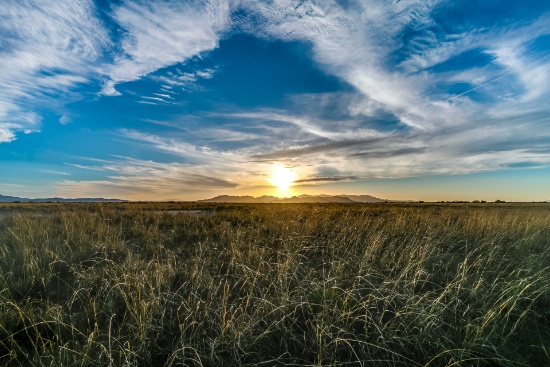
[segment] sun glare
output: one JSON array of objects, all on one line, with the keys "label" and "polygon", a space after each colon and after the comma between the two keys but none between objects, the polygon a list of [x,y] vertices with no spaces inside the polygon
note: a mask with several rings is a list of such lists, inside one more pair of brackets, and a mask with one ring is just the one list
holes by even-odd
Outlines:
[{"label": "sun glare", "polygon": [[292,171],[292,170],[282,166],[279,166],[274,168],[272,175],[270,178],[271,183],[277,187],[282,190],[286,189],[293,184],[296,178],[296,173]]}]

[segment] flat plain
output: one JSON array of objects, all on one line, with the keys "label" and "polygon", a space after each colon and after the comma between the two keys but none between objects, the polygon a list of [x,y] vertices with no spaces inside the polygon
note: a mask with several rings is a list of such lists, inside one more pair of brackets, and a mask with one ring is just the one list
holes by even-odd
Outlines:
[{"label": "flat plain", "polygon": [[550,204],[465,203],[457,204],[218,204],[170,203],[60,204],[13,203],[0,205],[0,366],[458,366],[550,366]]}]

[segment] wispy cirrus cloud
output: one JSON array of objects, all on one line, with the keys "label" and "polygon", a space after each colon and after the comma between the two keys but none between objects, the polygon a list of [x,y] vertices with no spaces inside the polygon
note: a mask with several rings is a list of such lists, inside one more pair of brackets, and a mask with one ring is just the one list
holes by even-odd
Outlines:
[{"label": "wispy cirrus cloud", "polygon": [[110,38],[96,15],[97,10],[93,1],[56,1],[24,2],[7,0],[0,3],[0,36],[2,40],[2,48],[0,52],[0,62],[2,69],[0,76],[0,143],[15,140],[15,132],[31,133],[39,130],[42,118],[35,110],[36,106],[44,103],[44,99],[54,101],[48,94],[65,92],[86,81],[89,76],[94,75],[95,62],[102,58],[103,50],[110,45]]},{"label": "wispy cirrus cloud", "polygon": [[[454,6],[452,2],[439,1],[363,2],[352,3],[348,9],[335,2],[295,1],[278,1],[267,3],[256,1],[243,2],[251,12],[256,12],[263,21],[250,25],[255,31],[273,38],[312,42],[315,60],[327,71],[342,78],[355,87],[363,97],[362,101],[350,106],[350,112],[369,115],[379,110],[387,110],[396,116],[401,123],[414,129],[431,130],[446,126],[463,125],[489,107],[471,99],[467,93],[458,96],[451,94],[434,94],[434,85],[446,82],[453,73],[430,70],[433,66],[442,64],[470,50],[476,50],[494,56],[495,60],[484,70],[485,78],[466,80],[475,87],[496,78],[492,84],[498,84],[499,88],[488,88],[494,85],[487,84],[479,92],[494,100],[499,98],[503,88],[519,79],[523,87],[522,91],[514,88],[507,96],[505,103],[518,103],[548,94],[549,90],[546,81],[549,75],[548,62],[545,57],[531,55],[526,43],[550,32],[549,14],[542,14],[531,22],[510,25],[504,24],[489,30],[484,24],[469,24],[458,33],[443,33],[434,15],[438,10]],[[499,111],[501,105],[489,106]]]},{"label": "wispy cirrus cloud", "polygon": [[126,1],[113,10],[113,17],[116,22],[125,32],[121,43],[122,53],[116,57],[114,64],[106,68],[107,77],[101,93],[108,96],[115,96],[121,94],[114,88],[117,84],[136,80],[157,70],[186,60],[217,47],[221,33],[227,29],[229,24],[229,5],[227,1],[210,0],[203,2],[198,1],[184,2],[173,1],[161,2],[139,1]]},{"label": "wispy cirrus cloud", "polygon": [[307,178],[303,179],[299,179],[295,181],[298,184],[314,184],[323,183],[338,182],[356,180],[360,178],[356,176],[326,176],[324,177],[314,176]]},{"label": "wispy cirrus cloud", "polygon": [[[299,184],[318,184],[335,179],[383,178],[435,174],[458,174],[526,165],[544,166],[550,164],[550,158],[544,146],[550,142],[550,135],[540,131],[548,119],[544,117],[545,106],[537,102],[549,92],[546,80],[548,73],[546,58],[529,52],[528,43],[549,32],[545,14],[528,23],[501,26],[493,30],[480,27],[467,28],[456,34],[442,34],[434,16],[435,10],[450,5],[443,1],[390,3],[386,2],[354,3],[348,9],[335,2],[294,1],[276,1],[272,2],[242,1],[239,6],[255,14],[256,18],[239,18],[237,24],[241,29],[267,38],[310,42],[313,48],[313,57],[325,71],[339,77],[355,87],[354,96],[327,95],[322,98],[338,99],[344,118],[332,121],[314,113],[315,107],[328,102],[307,96],[308,114],[279,110],[258,110],[209,114],[225,121],[225,129],[240,137],[254,128],[254,139],[228,151],[212,149],[217,136],[223,136],[224,128],[210,129],[210,133],[200,136],[205,145],[198,149],[187,144],[186,139],[147,137],[134,133],[131,137],[160,149],[196,159],[240,170],[243,162],[262,165],[249,167],[256,171],[280,161],[300,174]],[[405,129],[391,129],[365,121],[391,114]],[[482,63],[460,65],[460,60],[468,52],[487,56]],[[455,92],[448,89],[453,83],[469,85],[468,89]],[[242,180],[244,185],[256,182],[251,178]],[[484,97],[480,100],[472,97],[473,91]],[[536,131],[539,137],[536,143],[532,138]],[[229,121],[244,122],[233,126]]]},{"label": "wispy cirrus cloud", "polygon": [[[98,161],[95,166],[72,165],[84,169],[104,170],[107,179],[86,181],[66,180],[58,184],[59,189],[77,196],[84,192],[99,193],[107,191],[115,193],[124,198],[154,197],[160,199],[178,199],[181,192],[194,193],[194,198],[202,198],[210,192],[222,192],[268,185],[274,167],[283,164],[297,174],[296,185],[318,185],[378,178],[399,178],[430,174],[459,174],[516,167],[540,167],[550,164],[550,135],[542,134],[534,140],[530,134],[530,129],[539,129],[545,125],[544,116],[532,116],[509,120],[495,119],[473,130],[469,127],[450,127],[442,131],[430,132],[396,132],[382,137],[352,140],[341,136],[337,139],[324,139],[315,143],[281,149],[269,144],[269,135],[259,137],[252,146],[243,143],[242,148],[227,150],[214,149],[210,146],[198,146],[184,141],[186,133],[178,137],[172,133],[167,137],[129,130],[119,131],[123,139],[147,149],[169,153],[175,158],[170,162],[162,162],[118,156],[108,161]],[[297,125],[289,124],[288,135],[296,135],[302,129]],[[509,129],[512,125],[517,129],[512,134]]]},{"label": "wispy cirrus cloud", "polygon": [[47,174],[60,175],[66,176],[70,176],[70,173],[69,173],[62,171],[53,170],[45,169],[40,169],[40,171]]},{"label": "wispy cirrus cloud", "polygon": [[[550,142],[550,133],[545,129],[548,119],[546,115],[536,112],[517,115],[492,117],[483,116],[464,125],[443,127],[429,132],[423,131],[397,130],[386,132],[376,131],[370,135],[365,133],[360,121],[348,120],[341,125],[337,121],[331,125],[306,116],[286,115],[280,110],[276,113],[252,111],[214,115],[218,118],[224,117],[229,121],[240,120],[243,126],[256,126],[259,137],[251,144],[243,145],[242,155],[253,163],[271,164],[282,163],[295,169],[304,180],[322,176],[324,171],[334,172],[334,176],[365,178],[391,178],[430,174],[460,174],[517,167],[542,167],[550,165],[547,146]],[[270,139],[272,132],[268,127],[279,124],[285,125],[274,145]],[[309,125],[317,126],[315,132],[324,128],[323,133],[310,134]],[[309,121],[306,125],[301,124],[303,120]],[[535,139],[534,131],[538,131]]]},{"label": "wispy cirrus cloud", "polygon": [[213,149],[208,146],[198,146],[176,138],[165,138],[153,134],[143,133],[133,130],[124,129],[119,132],[124,136],[140,144],[144,144],[152,149],[171,153],[185,159],[187,162],[199,165],[206,164],[229,165],[239,163],[243,163],[242,156],[239,152],[231,151],[221,151]]},{"label": "wispy cirrus cloud", "polygon": [[186,103],[182,99],[182,94],[185,92],[194,92],[201,89],[197,86],[197,82],[204,79],[210,79],[214,77],[216,70],[211,68],[207,68],[203,70],[183,71],[176,67],[175,71],[166,71],[163,73],[149,76],[150,79],[161,84],[161,86],[157,92],[153,93],[149,96],[144,95],[140,97],[143,99],[137,102],[142,103],[160,105],[183,105]]},{"label": "wispy cirrus cloud", "polygon": [[[249,4],[251,11],[257,11],[266,21],[259,30],[268,36],[290,40],[303,40],[313,43],[314,57],[325,70],[342,78],[355,87],[368,101],[372,101],[383,109],[387,109],[397,116],[403,124],[420,129],[433,128],[436,118],[440,124],[446,122],[451,123],[459,111],[453,111],[453,106],[449,105],[434,107],[428,97],[417,92],[426,88],[427,80],[421,76],[409,75],[401,72],[388,64],[387,59],[392,51],[399,47],[398,36],[411,22],[421,24],[430,23],[429,12],[439,2],[400,2],[396,3],[382,2],[357,3],[350,9],[346,9],[334,2],[280,2],[269,4],[257,2]],[[425,108],[429,104],[429,110]]]},{"label": "wispy cirrus cloud", "polygon": [[100,166],[92,166],[79,164],[73,163],[68,163],[66,162],[63,164],[67,165],[82,169],[96,171],[105,171],[105,169]]},{"label": "wispy cirrus cloud", "polygon": [[[226,1],[188,2],[169,2],[124,1],[107,9],[101,9],[109,13],[111,25],[105,24],[94,1],[45,1],[34,3],[6,0],[0,6],[2,49],[0,53],[0,62],[3,68],[0,78],[0,142],[15,141],[17,132],[35,132],[40,130],[42,116],[36,110],[42,106],[63,108],[63,102],[58,97],[63,94],[70,93],[79,85],[95,80],[103,80],[101,93],[107,96],[115,96],[121,94],[115,89],[116,84],[137,80],[161,68],[181,62],[217,47],[220,35],[228,27],[229,5]],[[207,69],[181,76],[190,82],[202,78],[211,78],[215,70]],[[142,104],[175,103],[165,96],[152,96],[142,99]],[[113,25],[122,31],[121,40],[114,37]]]},{"label": "wispy cirrus cloud", "polygon": [[261,121],[275,122],[291,124],[298,128],[302,132],[313,137],[321,138],[331,140],[335,140],[380,137],[388,134],[374,129],[365,128],[356,126],[356,124],[352,119],[335,121],[329,121],[317,118],[307,116],[291,115],[283,111],[260,111],[258,112],[232,113],[216,115],[222,117],[235,119]]},{"label": "wispy cirrus cloud", "polygon": [[167,162],[163,163],[136,159],[128,157],[113,157],[113,159],[96,166],[72,165],[79,168],[105,171],[107,176],[102,180],[63,180],[56,183],[57,190],[66,197],[78,197],[85,193],[89,195],[101,196],[108,192],[121,198],[139,200],[145,196],[155,200],[162,200],[177,199],[181,197],[182,192],[191,192],[195,191],[203,193],[214,190],[228,190],[237,188],[242,183],[226,170],[215,169],[208,172],[203,165],[192,165],[179,162]]},{"label": "wispy cirrus cloud", "polygon": [[[243,1],[240,5],[258,17],[238,18],[242,30],[272,39],[308,41],[312,46],[313,57],[326,72],[336,75],[355,87],[356,97],[347,99],[348,118],[374,118],[388,113],[409,130],[391,131],[358,123],[347,124],[345,120],[327,121],[317,116],[314,111],[318,103],[308,95],[310,115],[298,115],[284,111],[252,111],[227,114],[225,118],[241,119],[251,123],[268,125],[285,124],[284,137],[268,149],[252,148],[251,158],[255,160],[285,160],[297,164],[336,167],[343,173],[363,176],[375,172],[376,177],[392,177],[431,173],[461,173],[495,169],[532,162],[542,165],[549,165],[548,156],[541,149],[549,140],[544,128],[550,108],[542,101],[550,95],[548,57],[532,51],[532,43],[550,32],[548,13],[539,14],[528,21],[517,23],[502,23],[491,29],[479,21],[456,26],[457,32],[444,32],[436,13],[455,4],[443,1],[420,1],[352,3],[347,7],[328,1]],[[527,137],[540,136],[541,143],[529,142]],[[500,148],[492,151],[486,151],[488,145]],[[467,60],[472,55],[477,58],[474,63]]]}]

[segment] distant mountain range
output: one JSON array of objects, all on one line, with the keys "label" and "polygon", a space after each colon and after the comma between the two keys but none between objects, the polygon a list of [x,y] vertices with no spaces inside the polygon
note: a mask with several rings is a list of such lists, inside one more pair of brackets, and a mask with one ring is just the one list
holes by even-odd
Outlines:
[{"label": "distant mountain range", "polygon": [[34,199],[9,196],[0,195],[0,202],[125,202],[126,200],[115,199],[97,198],[77,198],[71,199],[53,197],[55,198],[40,198]]},{"label": "distant mountain range", "polygon": [[[280,198],[273,196],[266,195],[258,197],[248,196],[235,196],[225,195],[217,196],[211,199],[199,200],[199,202],[222,203],[366,203],[389,202],[393,200],[386,200],[367,195],[307,195],[294,196],[289,198]],[[54,197],[55,198],[40,198],[34,199],[11,196],[0,195],[0,202],[100,202],[126,202],[128,200],[99,198],[75,198],[71,199]]]},{"label": "distant mountain range", "polygon": [[387,202],[392,201],[378,198],[368,195],[301,195],[288,198],[280,198],[273,196],[266,195],[258,197],[248,196],[238,196],[222,195],[210,199],[200,200],[200,202],[225,203],[368,203]]}]

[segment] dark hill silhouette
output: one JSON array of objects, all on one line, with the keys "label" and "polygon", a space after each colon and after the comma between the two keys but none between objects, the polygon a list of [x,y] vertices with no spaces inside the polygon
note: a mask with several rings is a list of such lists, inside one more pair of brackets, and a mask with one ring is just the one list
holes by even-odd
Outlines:
[{"label": "dark hill silhouette", "polygon": [[221,195],[210,199],[200,200],[200,202],[227,203],[373,203],[390,201],[367,195],[301,195],[288,198],[280,198],[273,196],[266,195],[258,197],[248,196],[241,196]]},{"label": "dark hill silhouette", "polygon": [[60,198],[56,197],[52,198],[36,198],[36,199],[16,197],[12,196],[5,196],[0,194],[0,202],[126,202],[126,200],[117,199],[95,198]]}]

